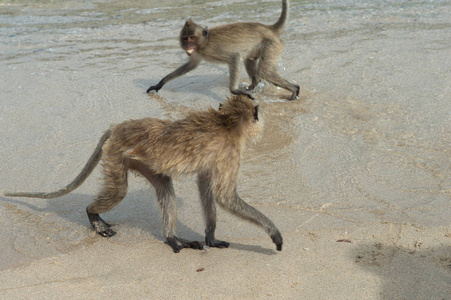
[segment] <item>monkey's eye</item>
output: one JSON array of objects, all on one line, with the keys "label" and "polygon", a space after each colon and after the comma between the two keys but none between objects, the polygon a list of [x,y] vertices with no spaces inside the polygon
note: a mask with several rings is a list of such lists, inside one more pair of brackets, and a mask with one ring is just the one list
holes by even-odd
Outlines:
[{"label": "monkey's eye", "polygon": [[204,29],[206,30],[203,30],[203,35],[204,37],[208,37],[208,30]]}]

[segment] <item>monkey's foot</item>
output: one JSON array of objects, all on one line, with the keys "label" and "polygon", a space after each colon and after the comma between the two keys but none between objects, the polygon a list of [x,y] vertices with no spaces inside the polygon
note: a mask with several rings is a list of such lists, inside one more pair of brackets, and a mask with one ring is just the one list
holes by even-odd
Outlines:
[{"label": "monkey's foot", "polygon": [[243,91],[236,89],[238,90],[235,90],[231,91],[232,94],[237,95],[244,95],[251,99],[251,100],[255,100],[255,98],[249,94]]},{"label": "monkey's foot", "polygon": [[250,86],[246,87],[246,90],[251,91],[255,89],[258,84],[251,84]]},{"label": "monkey's foot", "polygon": [[159,88],[160,90],[161,88],[163,85],[162,86],[159,82],[159,84],[152,86],[149,87],[146,92],[147,93],[152,92],[150,91],[155,90],[155,92],[158,92]]},{"label": "monkey's foot", "polygon": [[201,250],[203,249],[203,245],[199,242],[195,241],[189,241],[179,238],[175,236],[171,236],[173,237],[168,237],[166,238],[167,242],[171,247],[175,253],[179,253],[181,249],[185,248],[189,248]]},{"label": "monkey's foot", "polygon": [[298,85],[296,85],[296,91],[293,92],[291,96],[288,100],[294,100],[299,98],[300,88],[300,86]]},{"label": "monkey's foot", "polygon": [[282,246],[283,242],[282,237],[279,231],[278,231],[270,236],[272,240],[276,245],[277,251],[281,251],[282,250]]},{"label": "monkey's foot", "polygon": [[217,240],[213,238],[207,238],[206,236],[205,242],[206,240],[206,245],[210,247],[224,248],[228,248],[230,244],[228,242]]},{"label": "monkey's foot", "polygon": [[104,237],[109,237],[113,236],[117,233],[109,227],[111,227],[111,225],[107,223],[97,214],[92,214],[88,213],[88,217],[91,224],[95,231],[100,235]]}]

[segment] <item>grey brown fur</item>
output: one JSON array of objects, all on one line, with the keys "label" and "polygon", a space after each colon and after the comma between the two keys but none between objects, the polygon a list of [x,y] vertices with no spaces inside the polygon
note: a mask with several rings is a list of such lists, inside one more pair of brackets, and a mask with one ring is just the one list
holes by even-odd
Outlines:
[{"label": "grey brown fur", "polygon": [[299,94],[299,85],[291,83],[277,73],[277,64],[284,48],[280,36],[288,18],[289,1],[282,0],[282,12],[277,22],[272,25],[266,25],[259,23],[237,23],[224,25],[208,29],[197,24],[190,20],[186,22],[180,33],[180,44],[189,56],[189,61],[163,78],[158,84],[148,88],[147,93],[153,90],[157,91],[163,87],[168,81],[185,74],[198,66],[202,59],[211,62],[228,64],[230,76],[230,91],[234,94],[244,94],[253,99],[251,95],[238,89],[241,64],[244,61],[245,68],[252,82],[248,89],[253,90],[262,79],[292,92],[289,100],[294,100]]},{"label": "grey brown fur", "polygon": [[126,196],[128,169],[145,176],[155,188],[158,201],[162,211],[163,233],[168,243],[176,253],[183,248],[203,249],[199,242],[180,239],[175,234],[175,225],[177,213],[176,202],[172,181],[172,176],[195,172],[199,175],[197,180],[206,223],[205,241],[208,246],[221,248],[228,247],[229,243],[215,239],[216,217],[216,204],[236,215],[261,227],[269,234],[279,251],[282,249],[282,237],[275,225],[263,214],[242,200],[237,193],[236,187],[241,155],[247,142],[258,135],[261,125],[258,119],[258,107],[244,95],[239,95],[226,100],[219,110],[210,109],[205,111],[192,112],[184,119],[173,121],[150,118],[126,121],[113,127],[103,135],[96,149],[78,177],[70,184],[61,190],[50,193],[5,193],[6,196],[32,197],[49,199],[66,195],[84,182],[101,158],[104,176],[102,189],[93,202],[86,209],[91,224],[98,234],[106,237],[113,236],[116,232],[98,215],[109,211],[118,204]]}]

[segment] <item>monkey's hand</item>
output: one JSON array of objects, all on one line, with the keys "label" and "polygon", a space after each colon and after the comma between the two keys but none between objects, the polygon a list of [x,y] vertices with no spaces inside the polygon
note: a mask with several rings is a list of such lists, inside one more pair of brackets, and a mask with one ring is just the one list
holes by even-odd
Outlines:
[{"label": "monkey's hand", "polygon": [[278,251],[280,251],[282,250],[282,246],[283,242],[282,237],[279,231],[278,231],[272,235],[271,236],[272,241],[276,244],[276,247]]},{"label": "monkey's hand", "polygon": [[163,83],[162,85],[161,80],[157,85],[151,86],[147,89],[146,93],[148,93],[152,91],[153,89],[155,92],[159,92],[157,91],[159,90],[163,87]]}]

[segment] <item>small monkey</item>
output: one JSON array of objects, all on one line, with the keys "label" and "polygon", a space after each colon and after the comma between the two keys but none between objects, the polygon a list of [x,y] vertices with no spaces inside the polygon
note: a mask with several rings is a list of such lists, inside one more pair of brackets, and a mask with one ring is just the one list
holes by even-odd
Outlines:
[{"label": "small monkey", "polygon": [[205,111],[190,112],[185,119],[173,121],[150,118],[126,121],[112,127],[103,134],[94,152],[81,172],[71,183],[61,190],[47,193],[43,192],[5,192],[4,196],[23,197],[31,197],[49,199],[66,195],[82,184],[101,160],[104,175],[102,188],[93,202],[86,209],[90,223],[97,233],[105,237],[113,236],[116,232],[98,215],[109,211],[118,204],[126,196],[128,170],[132,170],[143,176],[155,187],[158,201],[162,212],[163,234],[175,253],[184,248],[202,249],[203,245],[196,241],[188,241],[175,236],[175,225],[177,213],[176,200],[172,180],[173,176],[194,172],[198,174],[197,181],[206,224],[205,244],[211,247],[227,248],[229,243],[215,239],[216,217],[216,204],[234,214],[263,228],[269,235],[280,252],[282,248],[282,235],[270,219],[240,198],[237,192],[237,179],[242,152],[248,142],[258,136],[262,126],[259,116],[258,107],[244,95],[238,95],[226,100],[219,110],[210,109]]},{"label": "small monkey", "polygon": [[289,81],[277,74],[277,64],[283,49],[283,43],[279,37],[288,19],[289,1],[283,0],[281,14],[277,22],[272,25],[266,25],[259,23],[237,23],[224,25],[208,29],[195,23],[190,18],[185,24],[180,33],[180,44],[189,57],[189,61],[165,77],[157,84],[148,88],[147,93],[153,90],[157,92],[169,81],[186,73],[196,68],[203,59],[210,62],[229,64],[230,82],[229,88],[232,94],[243,94],[253,99],[252,95],[238,89],[241,64],[244,61],[245,68],[252,82],[248,89],[253,90],[262,79],[292,92],[289,100],[293,100],[299,96],[300,86]]}]

